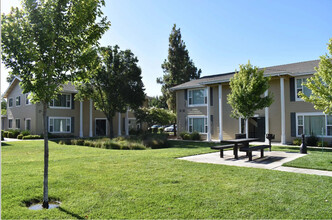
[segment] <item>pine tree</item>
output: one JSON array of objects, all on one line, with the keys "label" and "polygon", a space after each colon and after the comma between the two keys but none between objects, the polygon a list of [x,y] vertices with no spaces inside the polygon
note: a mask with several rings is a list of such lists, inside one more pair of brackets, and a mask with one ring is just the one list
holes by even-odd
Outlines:
[{"label": "pine tree", "polygon": [[162,93],[167,102],[168,108],[175,112],[176,108],[176,93],[170,90],[170,88],[179,84],[195,79],[199,78],[201,73],[201,69],[197,70],[193,62],[189,57],[189,53],[183,40],[181,35],[180,28],[178,30],[175,23],[169,38],[169,42],[168,57],[161,66],[164,73],[163,78],[158,78],[156,83],[162,84]]}]

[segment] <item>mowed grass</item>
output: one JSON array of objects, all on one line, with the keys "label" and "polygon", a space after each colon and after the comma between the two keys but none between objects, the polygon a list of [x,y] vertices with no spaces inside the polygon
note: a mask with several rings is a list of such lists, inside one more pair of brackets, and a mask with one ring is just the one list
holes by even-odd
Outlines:
[{"label": "mowed grass", "polygon": [[[332,149],[324,148],[325,149],[315,148],[311,148],[307,149],[308,155],[289,162],[282,165],[285,166],[296,167],[300,168],[315,169],[323,170],[332,171]],[[299,147],[278,147],[274,146],[273,145],[272,150],[278,150],[292,152],[299,152]]]},{"label": "mowed grass", "polygon": [[193,219],[232,218],[309,218],[332,219],[332,177],[298,174],[261,169],[246,168],[190,162],[176,159],[177,157],[212,152],[209,148],[209,144],[204,143],[172,142],[172,148],[153,150],[134,151],[130,150],[110,150],[85,147],[60,145],[50,142],[49,191],[49,196],[62,202],[60,209],[43,210],[39,211],[28,210],[22,202],[33,199],[42,199],[43,169],[43,141],[11,142],[2,147],[2,210],[2,219],[37,219],[118,218],[138,218],[161,219],[189,218]]}]

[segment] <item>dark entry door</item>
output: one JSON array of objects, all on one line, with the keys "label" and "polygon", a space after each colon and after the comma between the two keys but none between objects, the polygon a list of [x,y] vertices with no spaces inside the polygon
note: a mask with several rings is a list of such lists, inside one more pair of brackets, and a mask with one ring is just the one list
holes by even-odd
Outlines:
[{"label": "dark entry door", "polygon": [[96,119],[96,136],[106,136],[106,119]]},{"label": "dark entry door", "polygon": [[262,141],[265,141],[265,117],[252,117],[254,118],[250,118],[249,121],[248,126],[249,124],[249,137],[252,138],[259,138],[261,142]]}]

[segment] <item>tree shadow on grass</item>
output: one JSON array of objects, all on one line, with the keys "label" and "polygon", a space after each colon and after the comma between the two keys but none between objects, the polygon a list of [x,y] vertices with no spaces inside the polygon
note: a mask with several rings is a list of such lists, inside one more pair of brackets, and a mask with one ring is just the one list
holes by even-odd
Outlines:
[{"label": "tree shadow on grass", "polygon": [[180,141],[176,140],[178,141],[169,141],[169,147],[172,148],[186,148],[190,149],[197,148],[210,148],[211,146],[215,146],[219,144],[217,143],[199,142],[200,141],[195,142],[185,141]]},{"label": "tree shadow on grass", "polygon": [[86,218],[79,215],[69,211],[61,207],[58,208],[58,209],[63,212],[73,217],[73,218],[80,219],[84,219]]}]

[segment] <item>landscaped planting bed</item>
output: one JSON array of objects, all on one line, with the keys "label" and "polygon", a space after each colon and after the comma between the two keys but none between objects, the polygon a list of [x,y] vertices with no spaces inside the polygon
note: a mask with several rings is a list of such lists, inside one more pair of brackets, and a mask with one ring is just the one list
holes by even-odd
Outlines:
[{"label": "landscaped planting bed", "polygon": [[38,211],[28,210],[23,202],[34,199],[42,200],[43,172],[43,141],[23,141],[6,143],[2,147],[2,219],[65,219],[90,218],[94,219],[127,218],[171,219],[186,218],[196,219],[247,218],[305,218],[332,219],[332,177],[290,173],[271,170],[238,167],[190,162],[176,159],[180,157],[211,152],[216,152],[209,148],[212,144],[170,141],[170,148],[139,151],[132,151],[110,150],[70,145],[61,145],[50,141],[49,185],[49,195],[51,199],[61,201],[60,208]]}]

